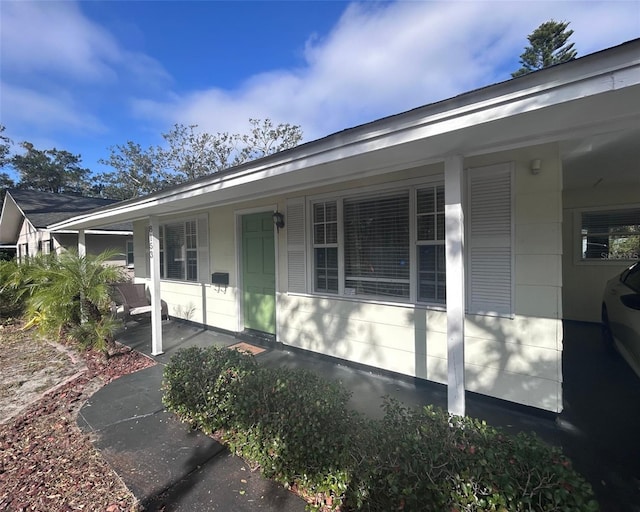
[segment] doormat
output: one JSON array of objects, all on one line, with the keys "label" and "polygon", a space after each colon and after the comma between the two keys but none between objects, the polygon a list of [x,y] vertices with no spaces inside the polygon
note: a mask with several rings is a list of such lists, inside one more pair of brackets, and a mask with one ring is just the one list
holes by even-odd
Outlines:
[{"label": "doormat", "polygon": [[235,344],[228,347],[229,349],[233,349],[237,350],[241,352],[246,352],[251,354],[255,356],[265,351],[266,349],[244,342],[239,343]]}]

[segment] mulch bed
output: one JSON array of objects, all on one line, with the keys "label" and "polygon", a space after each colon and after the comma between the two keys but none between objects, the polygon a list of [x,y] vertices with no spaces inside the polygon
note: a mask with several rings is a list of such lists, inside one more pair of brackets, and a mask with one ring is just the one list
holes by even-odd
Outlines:
[{"label": "mulch bed", "polygon": [[107,383],[123,375],[154,365],[154,361],[139,353],[119,345],[117,353],[106,361],[102,354],[93,351],[81,352],[80,356],[85,360],[87,368],[81,375],[46,394],[7,424],[0,425],[0,510],[15,511],[63,512],[81,510],[114,512],[135,511],[139,509],[135,498],[92,445],[88,435],[82,433],[76,423],[77,413],[86,400],[96,391]]}]

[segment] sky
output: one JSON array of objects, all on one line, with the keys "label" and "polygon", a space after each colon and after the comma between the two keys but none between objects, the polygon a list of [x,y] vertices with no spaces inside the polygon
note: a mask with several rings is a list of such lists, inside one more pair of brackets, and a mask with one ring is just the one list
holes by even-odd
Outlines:
[{"label": "sky", "polygon": [[342,1],[27,1],[0,0],[0,122],[13,142],[30,141],[39,149],[63,149],[82,156],[82,165],[98,173],[111,170],[98,162],[109,157],[111,147],[131,140],[144,146],[163,144],[162,136],[176,123],[195,124],[201,131],[243,133],[249,131],[249,118],[270,118],[273,122],[301,125],[305,142],[342,130],[508,79],[519,66],[519,57],[528,42],[526,36],[546,20],[568,21],[579,57],[640,37],[640,0],[608,1]]}]

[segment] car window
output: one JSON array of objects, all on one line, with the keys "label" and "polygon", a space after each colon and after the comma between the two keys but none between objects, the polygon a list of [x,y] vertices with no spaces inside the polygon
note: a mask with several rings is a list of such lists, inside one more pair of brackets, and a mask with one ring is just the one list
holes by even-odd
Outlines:
[{"label": "car window", "polygon": [[624,284],[628,287],[635,291],[635,292],[640,293],[640,264],[635,264],[629,271],[626,277],[625,276]]}]

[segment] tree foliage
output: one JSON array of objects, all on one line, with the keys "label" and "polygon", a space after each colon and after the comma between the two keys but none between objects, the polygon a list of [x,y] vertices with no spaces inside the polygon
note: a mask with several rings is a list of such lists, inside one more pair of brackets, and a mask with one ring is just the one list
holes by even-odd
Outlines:
[{"label": "tree foliage", "polygon": [[[0,168],[4,168],[8,162],[12,144],[11,139],[3,134],[5,127],[4,125],[0,125]],[[0,172],[0,210],[1,210],[6,190],[15,186],[15,184],[9,175],[4,172]]]},{"label": "tree foliage", "polygon": [[221,132],[214,134],[198,131],[196,125],[175,124],[169,132],[162,134],[166,146],[150,146],[145,149],[135,142],[129,141],[124,144],[112,146],[110,156],[100,162],[113,168],[114,172],[102,174],[102,195],[117,199],[127,199],[150,193],[171,185],[199,178],[259,158],[294,147],[302,140],[302,132],[300,126],[283,123],[276,125],[269,119],[249,119],[250,131],[244,134],[236,134]]},{"label": "tree foliage", "polygon": [[126,144],[110,147],[111,154],[108,159],[101,159],[100,163],[112,167],[115,171],[102,174],[99,179],[102,196],[114,199],[124,200],[148,194],[160,189],[173,182],[173,176],[164,167],[162,149],[158,147],[143,148],[137,143],[128,140]]},{"label": "tree foliage", "polygon": [[551,20],[543,23],[528,36],[530,45],[526,47],[520,57],[521,68],[512,73],[512,77],[516,77],[557,64],[572,60],[576,58],[577,52],[574,48],[574,43],[567,43],[574,30],[566,30],[571,22],[558,22]]},{"label": "tree foliage", "polygon": [[25,150],[23,154],[15,154],[8,159],[8,165],[17,171],[20,178],[18,186],[22,188],[54,193],[65,193],[91,195],[92,187],[90,176],[91,171],[81,166],[81,155],[74,155],[68,151],[55,149],[39,150],[31,142],[23,142],[19,145]]}]

